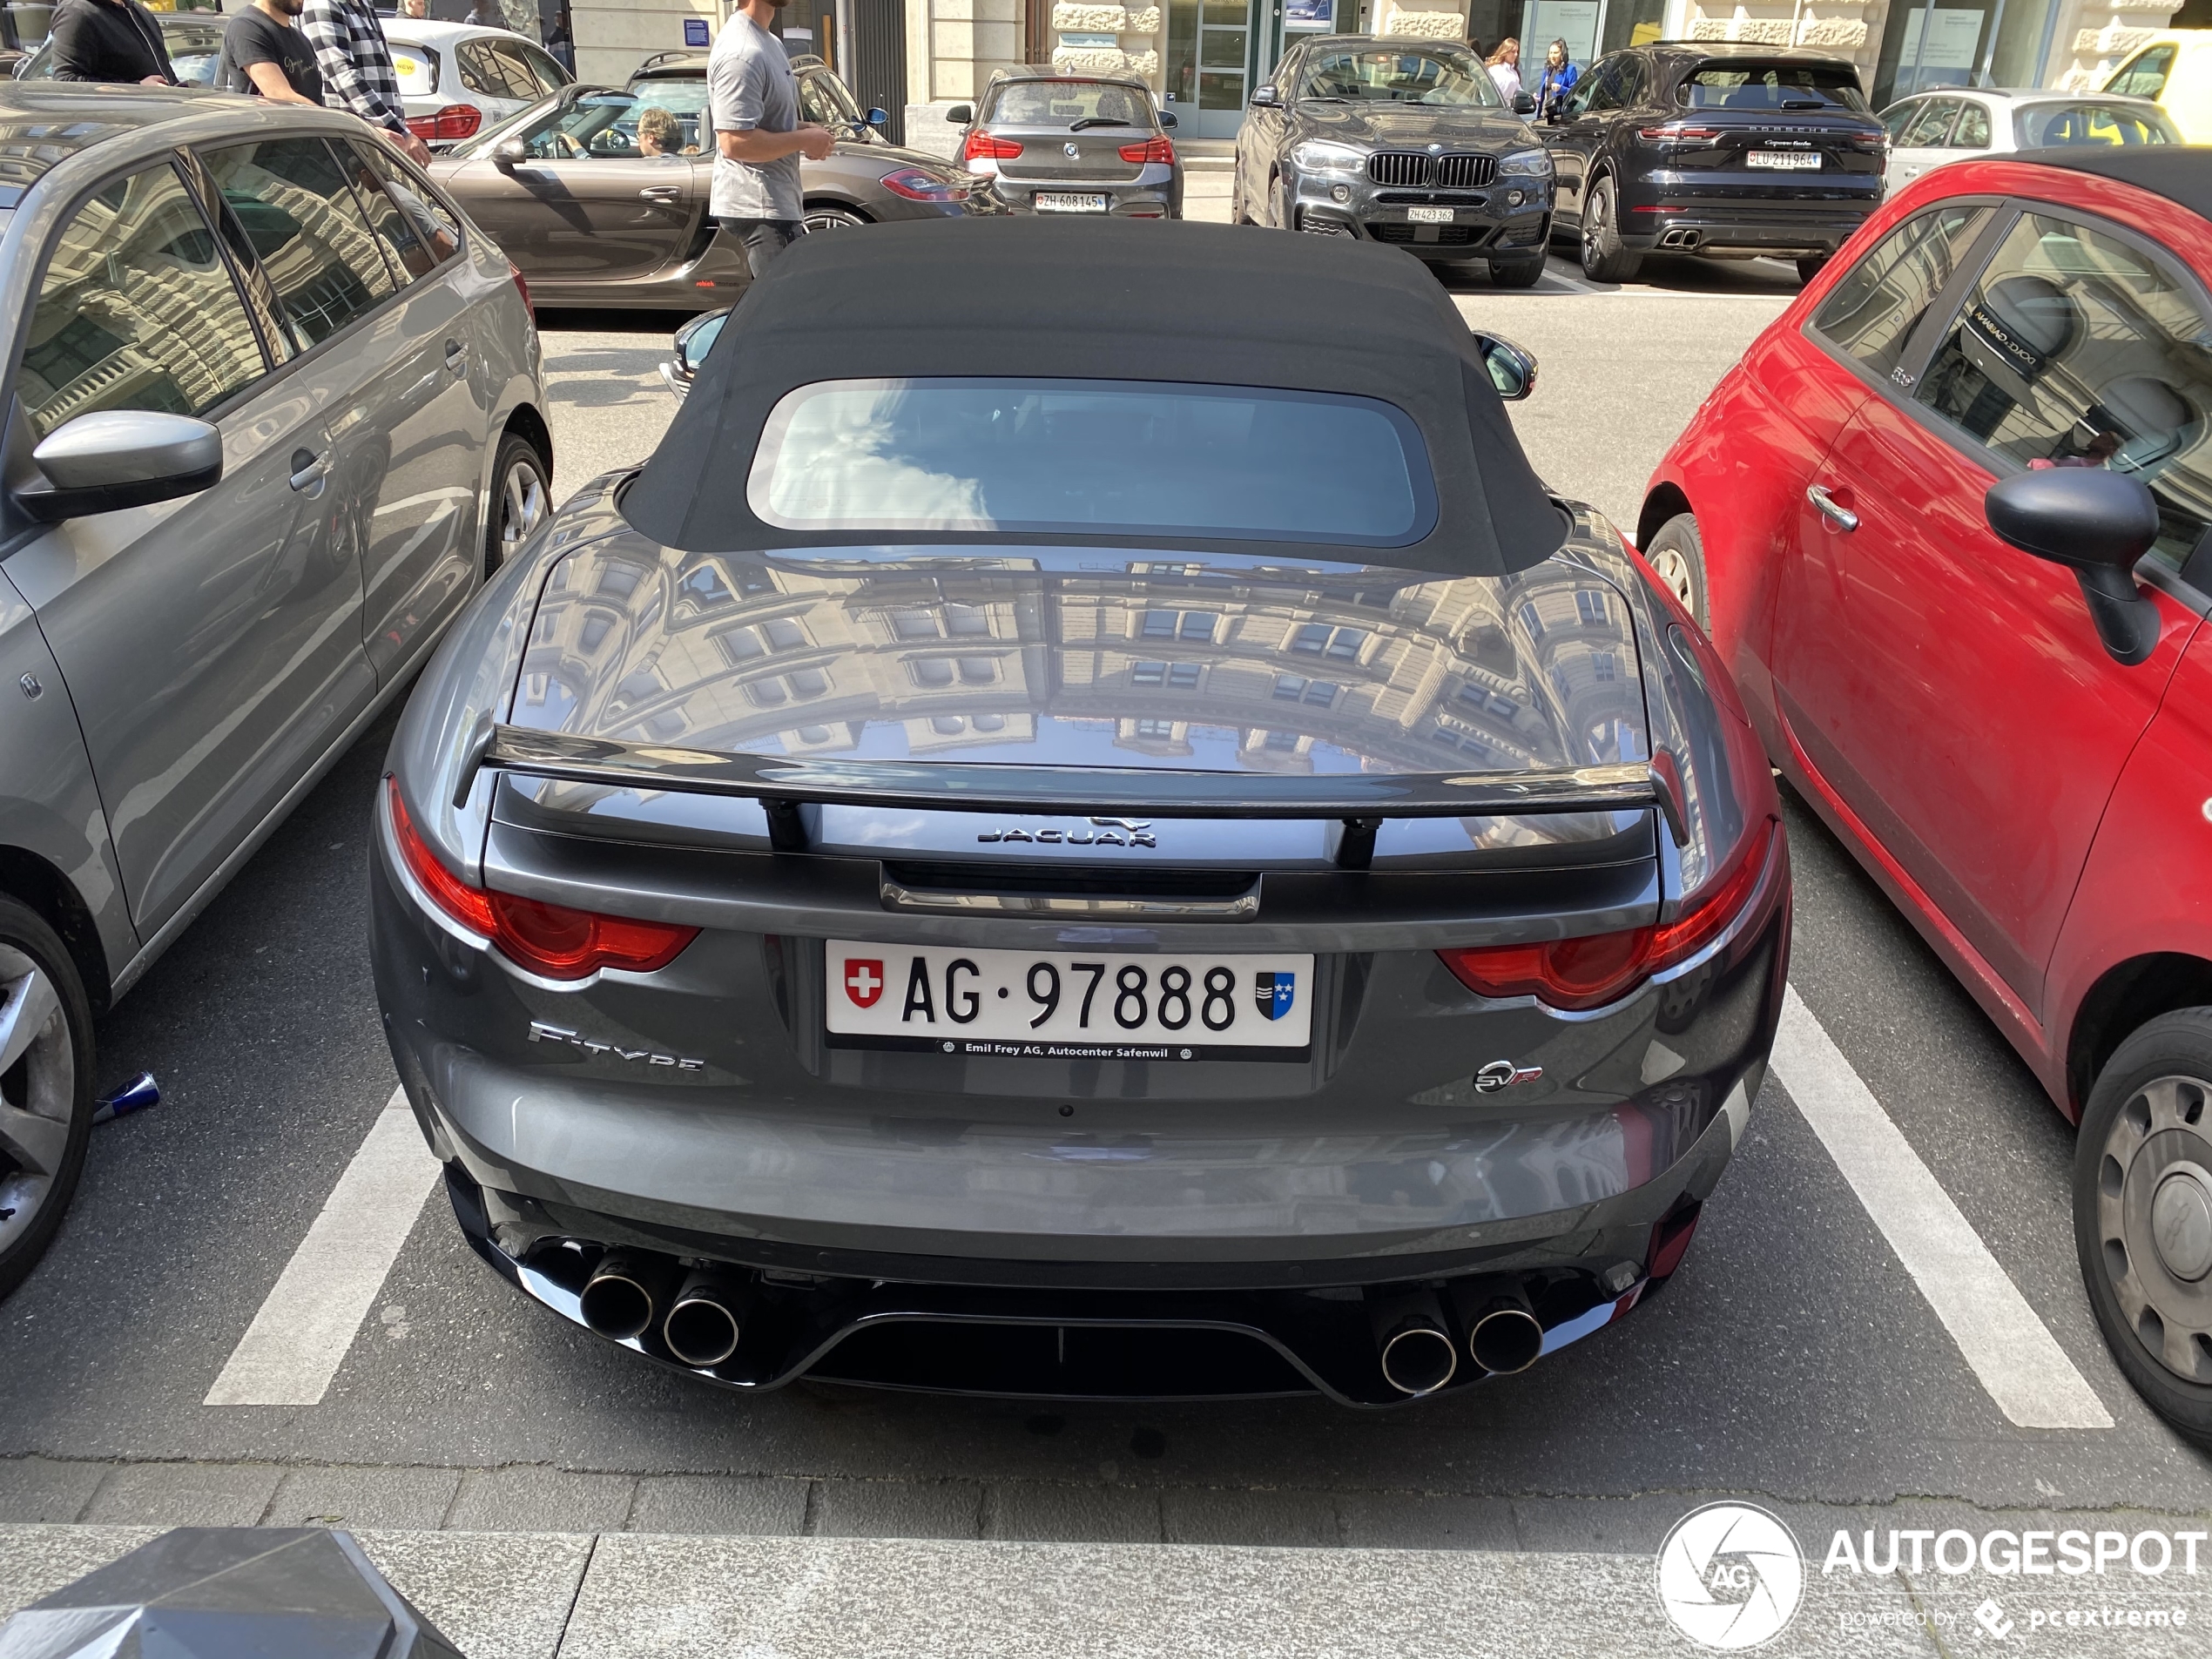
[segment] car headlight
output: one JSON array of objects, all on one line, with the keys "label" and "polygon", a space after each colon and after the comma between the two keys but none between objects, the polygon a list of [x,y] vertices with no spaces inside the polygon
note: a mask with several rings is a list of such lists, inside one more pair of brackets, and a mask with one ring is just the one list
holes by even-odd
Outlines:
[{"label": "car headlight", "polygon": [[1300,169],[1307,172],[1344,173],[1362,172],[1366,158],[1365,152],[1351,145],[1323,140],[1309,139],[1295,145],[1290,152],[1293,161]]},{"label": "car headlight", "polygon": [[1498,171],[1501,175],[1530,176],[1548,179],[1554,173],[1553,161],[1548,151],[1537,148],[1511,153],[1503,158],[1499,164]]}]

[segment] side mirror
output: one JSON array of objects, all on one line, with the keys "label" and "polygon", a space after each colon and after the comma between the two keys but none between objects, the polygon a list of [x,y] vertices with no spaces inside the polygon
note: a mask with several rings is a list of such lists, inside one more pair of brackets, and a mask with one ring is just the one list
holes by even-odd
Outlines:
[{"label": "side mirror", "polygon": [[948,124],[964,126],[972,124],[974,118],[974,111],[971,104],[956,104],[947,109],[945,118]]},{"label": "side mirror", "polygon": [[493,150],[491,158],[496,165],[503,170],[529,160],[529,152],[525,142],[521,138],[511,138],[500,142]]},{"label": "side mirror", "polygon": [[44,523],[154,503],[199,492],[219,482],[224,467],[220,432],[206,421],[161,412],[118,410],[92,412],[71,420],[40,442],[31,455],[50,487],[18,489],[16,502],[31,518]]},{"label": "side mirror", "polygon": [[1993,531],[2010,546],[2074,570],[2101,643],[2115,662],[2130,666],[2144,662],[2157,647],[2161,617],[2156,604],[2137,588],[2131,571],[2159,535],[2160,521],[2156,499],[2140,479],[2100,469],[2056,468],[2022,473],[1999,480],[1985,493],[1985,515]]},{"label": "side mirror", "polygon": [[880,107],[871,107],[867,111],[864,118],[865,123],[867,126],[879,128],[887,125],[889,118],[887,112]]},{"label": "side mirror", "polygon": [[1524,116],[1534,113],[1537,107],[1535,100],[1533,96],[1524,91],[1515,94],[1512,101],[1512,110],[1516,114]]},{"label": "side mirror", "polygon": [[1539,374],[1536,357],[1527,348],[1497,336],[1475,332],[1474,340],[1494,388],[1503,401],[1523,401],[1534,391]]},{"label": "side mirror", "polygon": [[1264,84],[1254,89],[1248,98],[1248,107],[1266,108],[1280,107],[1280,98],[1278,89],[1273,84]]},{"label": "side mirror", "polygon": [[1177,127],[1178,123],[1177,115],[1171,111],[1161,111],[1158,115],[1158,123],[1163,130],[1172,130]]},{"label": "side mirror", "polygon": [[729,307],[697,316],[677,332],[674,342],[678,361],[686,377],[695,374],[717,339],[731,313]]}]

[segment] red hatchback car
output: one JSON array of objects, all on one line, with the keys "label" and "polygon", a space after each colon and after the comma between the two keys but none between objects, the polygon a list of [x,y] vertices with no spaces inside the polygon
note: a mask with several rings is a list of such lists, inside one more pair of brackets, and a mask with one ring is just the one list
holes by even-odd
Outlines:
[{"label": "red hatchback car", "polygon": [[1775,762],[1951,964],[2080,1130],[2074,1181],[2075,1235],[2090,1301],[2120,1366],[2154,1406],[2189,1437],[2212,1444],[2212,154],[2181,148],[2054,151],[1942,167],[1888,201],[1727,375],[1659,467],[1641,513],[1637,542],[1655,570],[1710,630]]}]

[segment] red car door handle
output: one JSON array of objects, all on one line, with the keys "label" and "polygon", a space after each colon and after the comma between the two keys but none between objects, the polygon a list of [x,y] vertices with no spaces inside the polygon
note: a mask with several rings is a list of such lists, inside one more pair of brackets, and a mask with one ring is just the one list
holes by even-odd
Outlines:
[{"label": "red car door handle", "polygon": [[1806,500],[1836,529],[1847,533],[1858,528],[1859,520],[1857,514],[1836,502],[1824,487],[1813,484],[1806,489]]}]

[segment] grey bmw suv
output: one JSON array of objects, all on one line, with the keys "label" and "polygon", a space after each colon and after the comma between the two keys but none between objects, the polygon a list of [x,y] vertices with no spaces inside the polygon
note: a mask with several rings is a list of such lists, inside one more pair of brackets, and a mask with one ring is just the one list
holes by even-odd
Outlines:
[{"label": "grey bmw suv", "polygon": [[1386,242],[1433,263],[1482,261],[1499,287],[1530,288],[1542,275],[1552,219],[1553,158],[1522,117],[1535,107],[1525,94],[1509,109],[1479,57],[1456,43],[1329,35],[1304,40],[1285,53],[1271,82],[1256,89],[1238,139],[1231,194],[1231,220],[1306,233]]},{"label": "grey bmw suv", "polygon": [[1386,1406],[1522,1368],[1623,1315],[1676,1272],[1763,1080],[1786,969],[1790,876],[1772,777],[1718,658],[1598,515],[1550,496],[1530,472],[1494,385],[1527,381],[1410,262],[1366,245],[1195,225],[1013,217],[803,239],[731,315],[652,459],[586,487],[474,605],[408,705],[374,813],[371,956],[397,1068],[471,1244],[524,1295],[650,1359],[742,1391],[796,1378],[1031,1395],[1322,1394]]},{"label": "grey bmw suv", "polygon": [[470,593],[544,516],[550,462],[537,337],[508,262],[416,173],[350,116],[199,93],[20,82],[0,85],[0,351],[5,431],[0,438],[0,1294],[22,1279],[52,1237],[81,1169],[95,1106],[94,1019],[144,974],[346,745],[408,681]]}]

